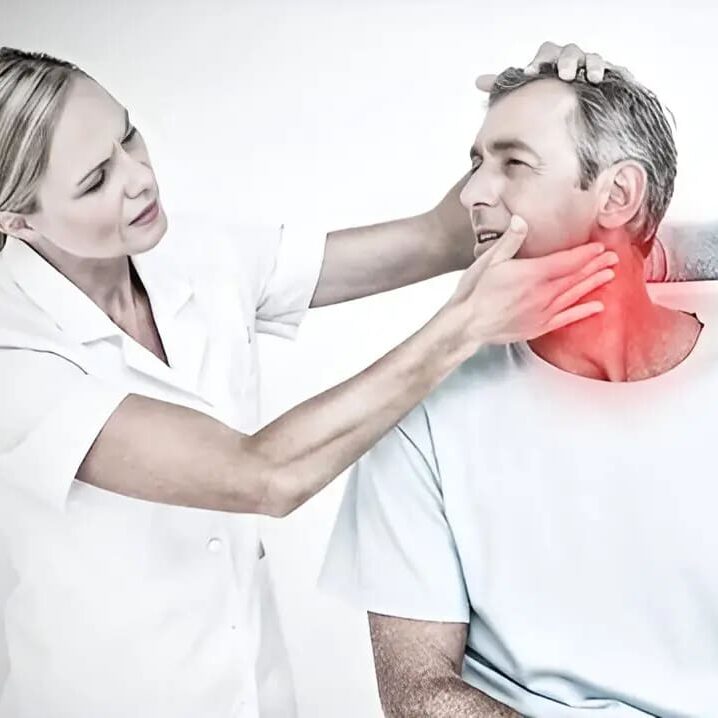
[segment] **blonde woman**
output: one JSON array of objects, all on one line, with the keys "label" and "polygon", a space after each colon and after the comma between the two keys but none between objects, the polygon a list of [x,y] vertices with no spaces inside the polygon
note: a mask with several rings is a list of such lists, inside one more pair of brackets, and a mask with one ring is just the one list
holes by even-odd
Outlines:
[{"label": "blonde woman", "polygon": [[[276,621],[255,515],[285,516],[342,472],[481,344],[532,337],[602,310],[597,302],[576,303],[611,277],[615,256],[596,245],[538,260],[511,260],[528,229],[519,217],[463,275],[452,298],[419,332],[356,377],[304,403],[258,431],[256,332],[293,335],[306,309],[379,292],[470,265],[474,236],[457,200],[460,183],[434,209],[419,217],[295,240],[291,231],[227,228],[202,216],[193,223],[167,221],[146,146],[124,107],[98,83],[69,62],[7,48],[0,51],[0,495],[0,530],[19,580],[4,609],[10,671],[0,702],[1,718],[223,718],[294,715],[292,686]],[[601,58],[590,58],[590,70],[603,72]]]}]

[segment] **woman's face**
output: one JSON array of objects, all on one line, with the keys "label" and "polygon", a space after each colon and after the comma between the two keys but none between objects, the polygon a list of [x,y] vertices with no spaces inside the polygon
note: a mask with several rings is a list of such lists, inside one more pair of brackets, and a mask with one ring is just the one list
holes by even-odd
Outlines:
[{"label": "woman's face", "polygon": [[142,253],[157,244],[166,230],[167,220],[160,202],[158,187],[143,139],[131,124],[126,110],[98,84],[79,74],[73,79],[52,137],[47,170],[38,189],[39,210],[26,216],[27,224],[33,228],[31,243],[83,258],[107,259]]}]

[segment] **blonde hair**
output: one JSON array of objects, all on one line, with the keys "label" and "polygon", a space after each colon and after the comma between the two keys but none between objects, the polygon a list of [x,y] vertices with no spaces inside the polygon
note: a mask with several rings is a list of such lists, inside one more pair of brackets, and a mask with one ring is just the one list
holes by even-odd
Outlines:
[{"label": "blonde hair", "polygon": [[[86,74],[75,65],[43,53],[27,52],[3,46],[0,50],[0,211],[30,213],[38,210],[37,187],[47,167],[52,134],[71,80],[76,73]],[[4,247],[7,235],[0,230],[0,251]]]}]

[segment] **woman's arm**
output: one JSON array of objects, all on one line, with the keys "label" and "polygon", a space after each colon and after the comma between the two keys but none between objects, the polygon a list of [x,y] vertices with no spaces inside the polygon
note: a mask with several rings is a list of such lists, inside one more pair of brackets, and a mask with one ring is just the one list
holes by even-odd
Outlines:
[{"label": "woman's arm", "polygon": [[135,395],[126,398],[111,415],[82,463],[78,479],[111,491],[153,501],[236,512],[251,512],[279,516],[290,513],[354,462],[461,363],[485,343],[502,343],[541,334],[601,310],[599,302],[574,306],[581,297],[612,278],[612,271],[604,268],[615,262],[615,255],[593,244],[538,259],[512,259],[527,231],[523,228],[509,231],[464,274],[453,297],[425,327],[357,376],[297,406],[252,436],[244,435],[197,411]]},{"label": "woman's arm", "polygon": [[468,213],[459,203],[459,194],[467,177],[462,177],[435,208],[425,214],[364,227],[341,230],[328,234],[321,272],[311,306],[315,307],[337,303],[394,289],[449,272],[467,268],[473,260],[474,238]]}]

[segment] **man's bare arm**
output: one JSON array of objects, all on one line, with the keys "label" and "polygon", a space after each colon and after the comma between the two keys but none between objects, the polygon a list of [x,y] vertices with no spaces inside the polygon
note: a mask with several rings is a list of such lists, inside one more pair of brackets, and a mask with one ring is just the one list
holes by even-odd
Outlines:
[{"label": "man's bare arm", "polygon": [[370,630],[380,697],[385,714],[389,718],[518,718],[519,714],[465,683],[460,676],[467,635],[467,624],[418,621],[369,613]]},{"label": "man's bare arm", "polygon": [[646,264],[648,281],[680,281],[713,280],[718,279],[718,222],[701,224],[695,223],[663,224],[658,231],[658,241],[654,243],[654,248]]}]

